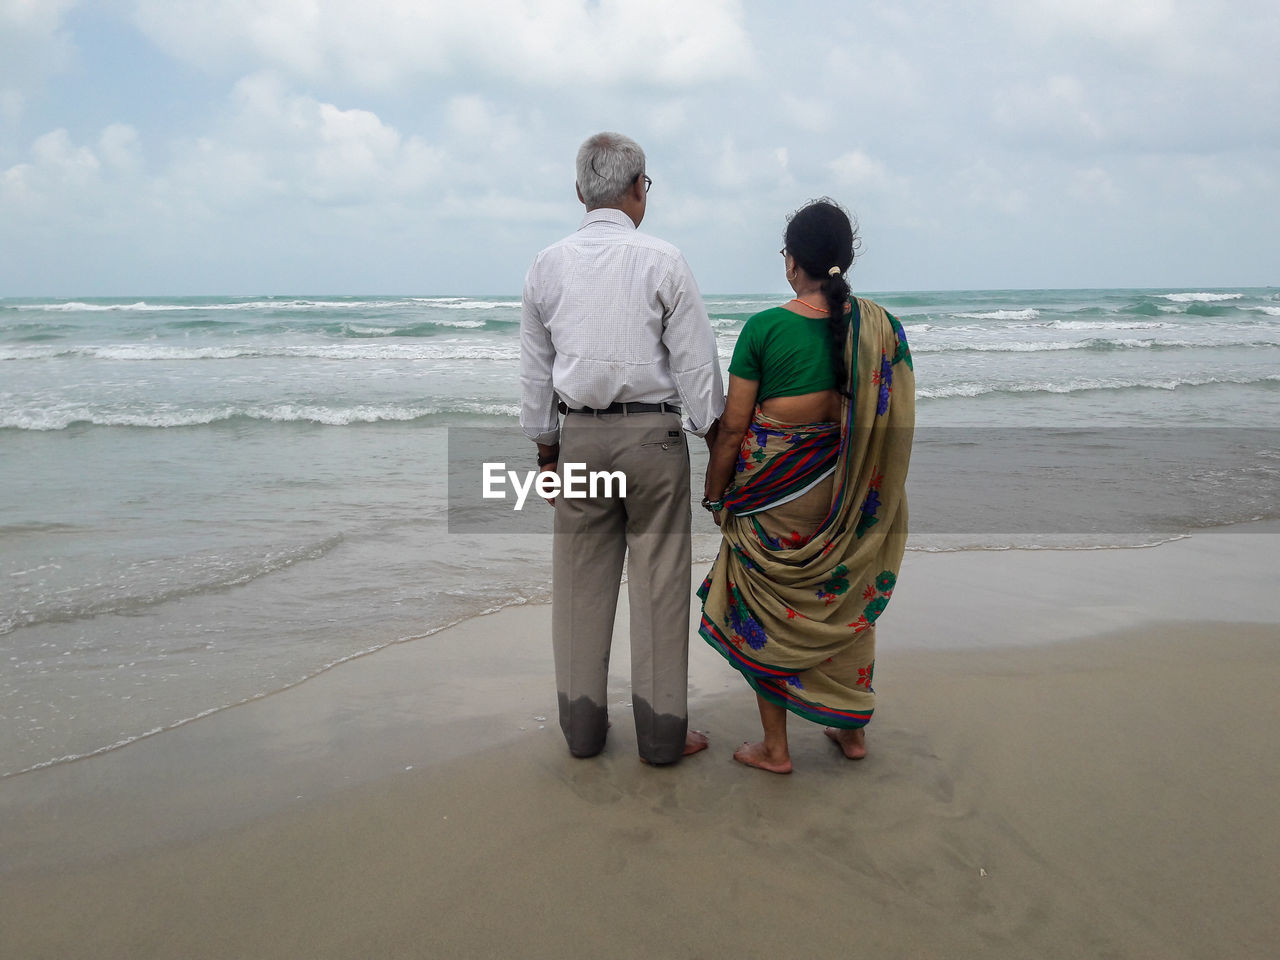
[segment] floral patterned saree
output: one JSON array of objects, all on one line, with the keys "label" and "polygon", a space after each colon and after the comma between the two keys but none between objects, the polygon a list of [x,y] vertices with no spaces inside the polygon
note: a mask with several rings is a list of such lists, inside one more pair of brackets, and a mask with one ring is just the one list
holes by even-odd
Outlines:
[{"label": "floral patterned saree", "polygon": [[807,719],[834,727],[857,728],[870,721],[874,707],[875,622],[887,605],[896,584],[907,535],[906,480],[914,428],[914,380],[911,356],[901,324],[878,305],[855,297],[845,350],[852,381],[840,424],[790,424],[768,418],[758,410],[743,441],[734,481],[724,495],[721,551],[697,594],[703,603],[700,633],[766,698]]}]

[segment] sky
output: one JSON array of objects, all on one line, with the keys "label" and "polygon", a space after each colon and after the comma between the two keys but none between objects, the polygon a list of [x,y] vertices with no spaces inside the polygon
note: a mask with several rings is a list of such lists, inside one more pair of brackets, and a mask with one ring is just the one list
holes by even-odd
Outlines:
[{"label": "sky", "polygon": [[973,0],[969,3],[733,0],[0,0],[0,296],[383,294],[517,295],[534,253],[577,228],[583,212],[574,192],[574,154],[584,138],[600,130],[620,130],[643,145],[653,185],[643,229],[680,246],[705,293],[767,293],[785,290],[778,250],[787,214],[815,196],[832,196],[858,219],[863,244],[852,279],[860,291],[1017,288],[1266,286],[1280,284],[1280,5],[1271,0]]}]

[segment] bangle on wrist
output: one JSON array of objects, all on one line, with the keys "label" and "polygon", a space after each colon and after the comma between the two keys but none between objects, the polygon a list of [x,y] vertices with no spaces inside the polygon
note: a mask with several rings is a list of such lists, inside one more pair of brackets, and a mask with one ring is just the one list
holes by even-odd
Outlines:
[{"label": "bangle on wrist", "polygon": [[723,504],[722,499],[711,500],[710,498],[704,496],[701,502],[702,507],[713,513],[719,513],[723,508]]}]

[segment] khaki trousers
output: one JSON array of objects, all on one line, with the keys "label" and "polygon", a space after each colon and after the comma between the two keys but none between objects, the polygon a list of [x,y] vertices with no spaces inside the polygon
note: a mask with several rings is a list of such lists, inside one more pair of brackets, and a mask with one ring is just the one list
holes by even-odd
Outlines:
[{"label": "khaki trousers", "polygon": [[689,454],[678,414],[657,412],[626,415],[566,414],[562,428],[559,470],[563,479],[567,464],[584,464],[586,471],[620,471],[626,476],[626,496],[557,497],[555,508],[553,559],[553,643],[561,727],[573,756],[593,756],[603,750],[607,729],[607,683],[612,634],[624,558],[627,564],[632,672],[632,704],[640,757],[654,764],[673,763],[682,756],[686,734],[691,552],[690,479]]}]

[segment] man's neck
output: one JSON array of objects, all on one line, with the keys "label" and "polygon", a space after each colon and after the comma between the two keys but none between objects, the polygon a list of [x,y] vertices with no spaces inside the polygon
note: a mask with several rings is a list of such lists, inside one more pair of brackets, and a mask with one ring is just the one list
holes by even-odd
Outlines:
[{"label": "man's neck", "polygon": [[624,201],[623,203],[613,204],[603,204],[587,208],[587,214],[602,209],[606,209],[617,210],[627,215],[629,219],[633,222],[634,226],[638,228],[643,219],[644,214],[643,209],[640,205],[630,202]]}]

